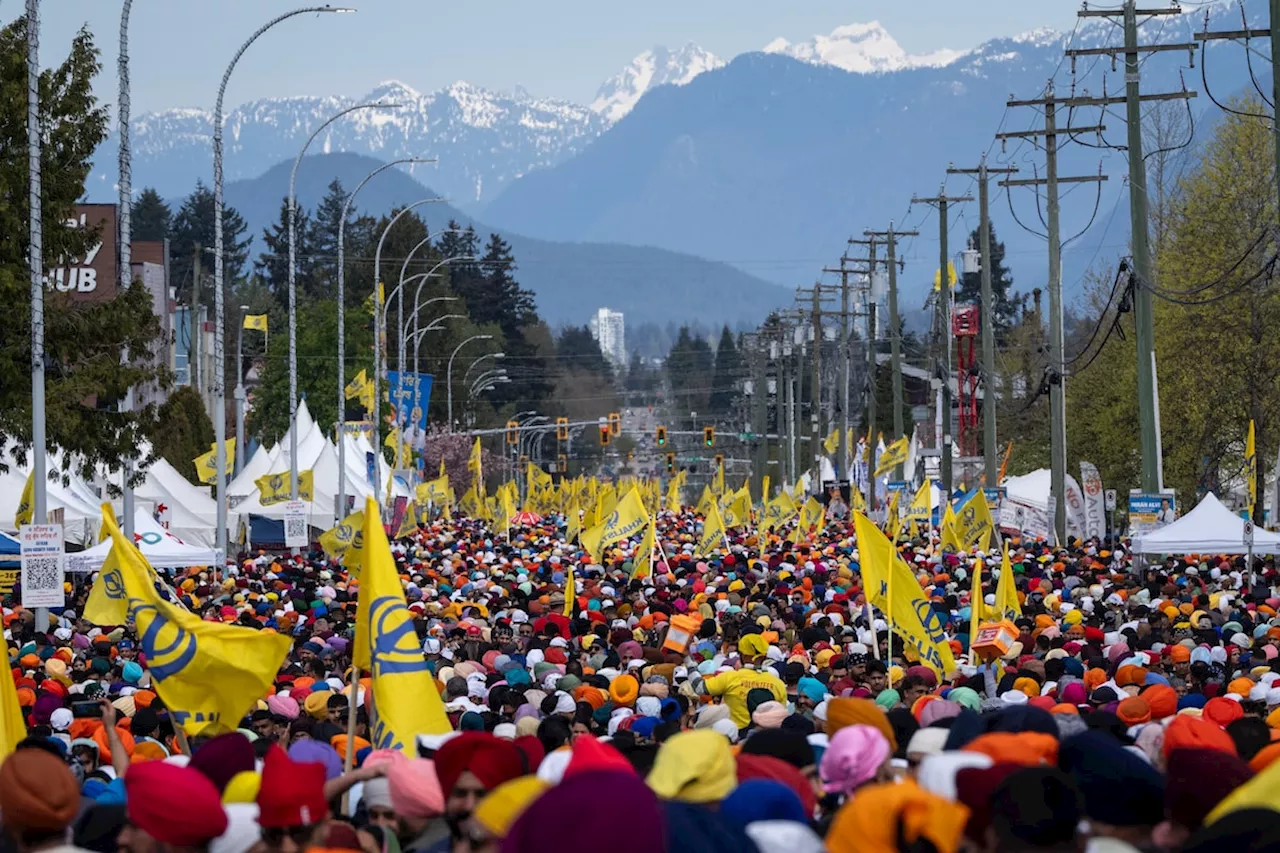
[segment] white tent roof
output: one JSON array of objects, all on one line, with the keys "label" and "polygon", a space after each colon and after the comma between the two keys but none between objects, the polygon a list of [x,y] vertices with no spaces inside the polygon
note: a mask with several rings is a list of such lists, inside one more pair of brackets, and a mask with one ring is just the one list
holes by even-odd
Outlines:
[{"label": "white tent roof", "polygon": [[217,507],[207,488],[193,485],[165,460],[159,458],[148,470],[144,482],[134,490],[136,497],[157,507],[162,506],[167,509],[168,530],[184,540],[203,545],[212,545],[216,539]]},{"label": "white tent roof", "polygon": [[[1243,538],[1244,520],[1222,504],[1211,492],[1193,509],[1175,521],[1159,529],[1133,539],[1132,549],[1135,553],[1152,554],[1182,554],[1193,553],[1244,554],[1248,551]],[[1255,526],[1253,552],[1260,554],[1280,554],[1280,536]]]},{"label": "white tent roof", "polygon": [[[67,541],[77,544],[85,544],[93,541],[102,514],[99,506],[84,499],[75,490],[63,486],[60,481],[49,479],[46,486],[46,507],[48,511],[63,510],[64,535]],[[0,527],[9,532],[17,531],[13,522],[30,467],[19,466],[13,458],[8,458],[9,471],[0,473]]]},{"label": "white tent roof", "polygon": [[257,450],[241,468],[241,472],[228,483],[227,490],[228,497],[238,495],[242,496],[250,494],[256,487],[255,480],[269,472],[278,448],[267,449],[265,445],[259,445]]},{"label": "white tent roof", "polygon": [[[216,564],[215,550],[211,547],[189,544],[162,527],[146,510],[136,509],[134,516],[135,543],[154,568],[181,568]],[[113,546],[109,539],[84,551],[67,556],[67,572],[90,572],[99,570]]]}]

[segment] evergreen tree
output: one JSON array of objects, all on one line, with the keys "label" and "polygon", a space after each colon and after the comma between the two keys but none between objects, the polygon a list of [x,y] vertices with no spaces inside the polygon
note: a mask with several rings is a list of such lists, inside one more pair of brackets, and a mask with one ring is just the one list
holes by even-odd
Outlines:
[{"label": "evergreen tree", "polygon": [[[338,249],[339,227],[347,195],[339,179],[335,178],[329,184],[325,195],[319,203],[310,222],[305,241],[311,254],[309,260],[308,295],[314,298],[334,299],[336,292],[336,268]],[[353,222],[348,218],[346,232],[348,239]],[[346,278],[350,281],[350,269]]]},{"label": "evergreen tree", "polygon": [[[264,251],[254,263],[255,272],[264,279],[270,290],[282,306],[287,305],[288,267],[289,251],[288,201],[287,197],[281,201],[279,221],[263,231]],[[310,218],[305,209],[300,208],[295,211],[295,284],[299,294],[314,295],[310,273],[312,265],[312,247],[309,240],[311,231]]]},{"label": "evergreen tree", "polygon": [[185,477],[192,482],[197,482],[194,459],[208,451],[215,438],[214,428],[199,392],[193,386],[184,386],[177,389],[159,409],[155,428],[152,432],[151,438],[156,455],[168,461]]},{"label": "evergreen tree", "polygon": [[714,371],[713,354],[706,340],[691,334],[688,326],[682,326],[666,361],[667,378],[672,390],[676,414],[683,418],[690,412],[707,413],[711,389],[707,384]]},{"label": "evergreen tree", "polygon": [[718,416],[728,415],[738,394],[738,384],[744,377],[744,367],[741,355],[738,351],[733,335],[726,324],[722,330],[715,358],[715,367],[709,404],[711,412]]},{"label": "evergreen tree", "polygon": [[460,294],[466,299],[469,316],[477,325],[496,324],[508,338],[519,336],[521,326],[538,321],[532,292],[522,289],[514,276],[516,265],[508,243],[494,232],[490,237],[479,263],[479,287]]},{"label": "evergreen tree", "polygon": [[[118,467],[123,459],[138,459],[146,428],[155,420],[155,407],[140,407],[128,413],[113,410],[130,386],[168,382],[167,368],[140,361],[121,365],[121,352],[148,353],[158,347],[161,333],[149,293],[137,282],[107,302],[74,304],[69,296],[50,290],[44,300],[47,447],[64,451],[79,473],[91,477],[98,466]],[[32,443],[31,347],[28,221],[30,217],[28,187],[26,53],[26,18],[21,17],[0,32],[0,119],[0,246],[0,300],[9,313],[0,344],[0,442],[25,455]],[[83,194],[95,149],[106,139],[108,115],[92,93],[93,78],[101,69],[91,34],[83,28],[73,39],[66,59],[41,73],[39,82],[43,183],[42,210],[45,259],[81,258],[93,244],[113,237],[66,224]]]},{"label": "evergreen tree", "polygon": [[[1012,291],[1012,279],[1010,271],[1004,264],[1005,245],[996,238],[994,226],[988,222],[992,276],[992,320],[995,331],[1000,334],[1008,330],[1018,317],[1022,301]],[[956,303],[981,304],[981,272],[963,273],[960,279],[955,296]],[[980,231],[976,227],[971,233],[969,239],[974,247],[980,246]]]},{"label": "evergreen tree", "polygon": [[149,187],[144,189],[132,206],[131,217],[133,239],[141,241],[161,241],[169,235],[172,218],[172,213],[168,205],[154,188]]},{"label": "evergreen tree", "polygon": [[597,341],[586,326],[570,326],[562,330],[556,342],[556,359],[562,370],[578,370],[592,373],[611,383],[613,379],[612,367],[605,358]]},{"label": "evergreen tree", "polygon": [[[186,199],[173,219],[170,233],[171,283],[180,302],[188,302],[192,284],[194,254],[197,245],[202,247],[200,263],[205,282],[202,286],[202,303],[211,306],[214,300],[210,281],[213,273],[214,221],[214,196],[211,189],[198,180],[196,186]],[[230,284],[241,278],[248,258],[252,237],[246,237],[247,226],[238,212],[233,207],[223,206],[224,264],[224,283]]]}]

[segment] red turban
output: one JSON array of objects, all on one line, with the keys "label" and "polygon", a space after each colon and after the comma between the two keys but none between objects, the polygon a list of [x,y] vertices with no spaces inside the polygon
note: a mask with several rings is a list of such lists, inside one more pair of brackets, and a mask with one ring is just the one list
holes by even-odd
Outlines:
[{"label": "red turban", "polygon": [[435,764],[444,797],[448,798],[463,772],[469,771],[477,777],[487,790],[492,790],[503,782],[525,774],[525,759],[519,748],[509,741],[500,739],[487,732],[467,732],[448,740],[435,754]]},{"label": "red turban", "polygon": [[132,764],[124,778],[128,821],[159,842],[178,847],[202,847],[225,832],[228,824],[218,790],[209,779],[197,770],[156,761]]},{"label": "red turban", "polygon": [[1214,697],[1205,704],[1202,714],[1202,718],[1210,721],[1221,728],[1225,728],[1230,723],[1243,717],[1244,713],[1240,702],[1222,697]]},{"label": "red turban", "polygon": [[767,755],[749,754],[739,754],[736,760],[737,776],[739,782],[749,779],[764,779],[779,782],[794,791],[800,799],[806,814],[813,814],[817,804],[816,795],[811,784],[795,766],[779,758]]},{"label": "red turban", "polygon": [[257,799],[259,810],[259,825],[268,828],[305,826],[321,822],[328,814],[328,806],[323,794],[326,777],[325,764],[318,762],[294,762],[278,747],[272,746],[265,755],[261,784]]}]

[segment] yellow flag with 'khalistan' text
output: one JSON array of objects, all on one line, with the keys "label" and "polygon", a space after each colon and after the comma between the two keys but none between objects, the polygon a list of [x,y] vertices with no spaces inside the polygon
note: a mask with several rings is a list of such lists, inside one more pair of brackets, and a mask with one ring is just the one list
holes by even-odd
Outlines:
[{"label": "yellow flag with 'khalistan' text", "polygon": [[638,533],[649,520],[638,491],[633,488],[616,506],[612,512],[601,522],[580,534],[580,541],[596,561],[600,561],[603,549],[623,539],[628,538]]},{"label": "yellow flag with 'khalistan' text", "polygon": [[375,750],[390,749],[417,756],[416,736],[420,734],[446,734],[453,730],[431,673],[424,658],[415,627],[414,614],[407,608],[403,589],[380,518],[376,502],[371,497],[366,499],[364,518],[365,565],[362,575],[353,654],[354,666],[372,674],[373,700],[378,713],[369,738]]},{"label": "yellow flag with 'khalistan' text", "polygon": [[[289,472],[264,475],[256,479],[255,484],[260,492],[259,503],[263,506],[269,506],[292,500],[291,476]],[[310,469],[298,473],[298,499],[304,501],[312,501],[314,496],[314,471]]]},{"label": "yellow flag with 'khalistan' text", "polygon": [[155,573],[136,546],[126,539],[109,513],[103,515],[112,540],[111,555],[115,557],[114,566],[104,565],[103,574],[112,574],[106,583],[122,590],[139,639],[140,652],[144,655],[152,684],[174,721],[192,736],[209,735],[234,730],[246,712],[271,688],[292,644],[287,635],[218,622],[210,622],[162,598],[152,580]]},{"label": "yellow flag with 'khalistan' text", "polygon": [[245,314],[243,320],[243,328],[246,330],[260,331],[264,333],[268,331],[268,314],[252,315]]},{"label": "yellow flag with 'khalistan' text", "polygon": [[[196,469],[198,481],[204,484],[212,484],[216,483],[218,475],[216,459],[216,442],[209,451],[195,458],[193,462]],[[225,472],[234,471],[236,438],[231,438],[224,441],[226,463]]]},{"label": "yellow flag with 'khalistan' text", "polygon": [[910,642],[920,656],[921,662],[930,667],[942,678],[954,671],[955,663],[941,616],[924,596],[920,584],[912,570],[898,557],[891,543],[872,521],[861,513],[854,512],[855,527],[863,586],[872,605],[886,615],[894,631]]},{"label": "yellow flag with 'khalistan' text", "polygon": [[704,520],[702,533],[697,544],[695,551],[697,555],[706,556],[712,553],[717,548],[727,551],[726,528],[718,507],[713,503],[711,510]]},{"label": "yellow flag with 'khalistan' text", "polygon": [[335,560],[340,560],[350,573],[359,573],[363,560],[363,544],[364,512],[359,510],[344,518],[338,525],[322,534],[317,540],[328,557]]},{"label": "yellow flag with 'khalistan' text", "polygon": [[823,531],[825,519],[825,507],[815,498],[810,496],[800,510],[799,527],[801,531],[815,535]]}]

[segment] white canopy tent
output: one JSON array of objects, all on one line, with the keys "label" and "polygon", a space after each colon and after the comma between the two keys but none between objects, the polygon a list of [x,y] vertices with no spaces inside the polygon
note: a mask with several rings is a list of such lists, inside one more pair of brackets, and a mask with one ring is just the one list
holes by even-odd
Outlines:
[{"label": "white canopy tent", "polygon": [[[46,486],[46,507],[48,511],[62,510],[63,516],[64,534],[67,541],[74,544],[89,544],[95,540],[101,516],[100,506],[80,496],[78,489],[63,486],[56,476],[49,479]],[[16,532],[17,528],[13,523],[30,468],[26,466],[19,466],[13,456],[7,458],[9,471],[0,473],[0,525],[6,532]]]},{"label": "white canopy tent", "polygon": [[[1192,510],[1166,526],[1134,538],[1131,546],[1133,553],[1148,554],[1177,554],[1200,553],[1223,554],[1246,554],[1248,549],[1244,541],[1244,519],[1234,513],[1221,503],[1211,492]],[[1280,536],[1255,526],[1253,550],[1257,554],[1280,554]]]},{"label": "white canopy tent", "polygon": [[171,465],[164,459],[159,459],[148,469],[144,482],[134,490],[136,498],[167,509],[167,525],[170,532],[182,539],[205,545],[214,544],[217,510],[216,503],[208,492],[208,488],[191,484]]},{"label": "white canopy tent", "polygon": [[[999,523],[1003,527],[1018,529],[1024,533],[1049,539],[1052,535],[1052,475],[1050,469],[1039,469],[1022,476],[1010,477],[1005,480],[1006,496],[1001,508]],[[1067,514],[1067,534],[1071,537],[1083,537],[1085,521],[1083,492],[1075,478],[1069,472],[1065,477]]]},{"label": "white canopy tent", "polygon": [[[216,563],[215,549],[211,547],[189,544],[162,527],[146,509],[136,509],[134,515],[134,532],[135,544],[154,568],[182,568],[212,565]],[[109,554],[112,544],[110,540],[105,540],[91,548],[67,556],[67,572],[91,572],[99,570]]]}]

